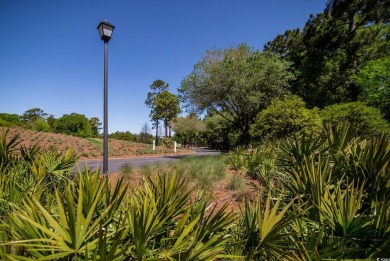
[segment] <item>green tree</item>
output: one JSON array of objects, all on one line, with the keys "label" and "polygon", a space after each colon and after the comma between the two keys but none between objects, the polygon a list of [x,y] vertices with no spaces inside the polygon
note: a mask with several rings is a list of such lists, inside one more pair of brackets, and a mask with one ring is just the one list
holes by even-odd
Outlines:
[{"label": "green tree", "polygon": [[155,96],[153,100],[154,106],[154,113],[156,118],[162,119],[164,123],[165,133],[165,137],[168,137],[168,127],[169,129],[169,137],[171,137],[171,127],[170,125],[172,120],[176,118],[177,116],[181,111],[179,104],[179,97],[167,91],[163,91]]},{"label": "green tree", "polygon": [[153,123],[153,127],[155,128],[156,132],[155,136],[156,144],[157,146],[158,144],[158,140],[159,122],[161,119],[156,113],[156,109],[154,101],[155,97],[160,93],[168,90],[169,84],[162,80],[158,79],[159,80],[155,80],[150,86],[151,92],[148,92],[147,97],[145,101],[145,103],[151,110],[150,115],[149,115]]},{"label": "green tree", "polygon": [[224,150],[230,149],[238,145],[239,131],[235,130],[234,126],[231,122],[226,120],[227,114],[223,117],[219,114],[209,112],[204,119],[205,129],[204,136],[206,140],[209,147],[217,149],[226,149]]},{"label": "green tree", "polygon": [[72,135],[82,137],[93,137],[92,127],[88,118],[84,115],[75,113],[71,113],[70,115],[66,114],[59,118],[55,121],[54,130],[57,133],[63,133],[68,135]]},{"label": "green tree", "polygon": [[358,100],[361,90],[353,80],[361,65],[369,60],[388,56],[390,44],[388,40],[390,30],[389,17],[384,0],[330,0],[323,12],[317,15],[312,15],[305,25],[304,30],[290,30],[278,36],[272,41],[266,44],[265,50],[271,51],[280,55],[293,63],[292,69],[298,77],[290,83],[292,92],[302,97],[309,107],[317,106],[321,108],[331,104]]},{"label": "green tree", "polygon": [[124,132],[118,131],[115,132],[108,135],[108,137],[112,139],[122,140],[129,141],[136,141],[137,139],[136,135],[128,131]]},{"label": "green tree", "polygon": [[47,123],[49,124],[51,132],[52,131],[54,131],[54,127],[56,119],[55,119],[54,115],[49,115],[47,118]]},{"label": "green tree", "polygon": [[153,135],[149,134],[151,133],[151,130],[148,124],[149,123],[145,123],[142,128],[140,132],[137,136],[137,141],[143,143],[151,144],[153,141]]},{"label": "green tree", "polygon": [[42,109],[38,108],[33,108],[24,112],[24,113],[21,117],[22,121],[24,121],[26,125],[30,128],[34,130],[43,131],[49,131],[50,127],[46,120],[48,114],[43,111]]},{"label": "green tree", "polygon": [[176,136],[179,142],[180,142],[185,146],[191,144],[196,144],[199,140],[200,136],[200,132],[204,131],[205,128],[203,122],[196,116],[197,115],[192,113],[185,117],[179,117],[175,119],[172,123],[172,127],[176,134]]},{"label": "green tree", "polygon": [[21,126],[25,124],[21,121],[21,117],[20,116],[16,114],[0,113],[0,126],[11,127],[17,126]]},{"label": "green tree", "polygon": [[95,117],[93,117],[89,119],[89,122],[91,126],[92,134],[94,137],[98,137],[99,136],[99,132],[102,128],[101,129],[102,123],[103,122],[100,122],[99,118]]},{"label": "green tree", "polygon": [[208,50],[202,59],[195,65],[193,70],[188,76],[184,78],[179,89],[180,96],[186,104],[188,109],[199,112],[206,110],[212,110],[223,117],[234,125],[240,132],[239,140],[241,144],[248,144],[250,140],[249,130],[257,114],[268,106],[273,99],[287,93],[288,81],[293,79],[293,74],[287,70],[290,63],[281,60],[277,56],[255,50],[244,44],[222,50],[214,49]]},{"label": "green tree", "polygon": [[42,109],[38,108],[33,108],[24,112],[23,116],[22,114],[22,119],[27,122],[29,121],[31,122],[37,119],[37,118],[41,118],[45,119],[46,118],[48,114],[43,111]]},{"label": "green tree", "polygon": [[390,121],[390,57],[385,57],[385,58],[369,61],[364,67],[360,69],[355,79],[356,84],[362,88],[362,100],[370,106],[380,109],[384,117],[388,121]]},{"label": "green tree", "polygon": [[37,118],[33,121],[32,125],[32,129],[34,130],[47,132],[50,131],[50,126],[46,120],[42,118]]}]

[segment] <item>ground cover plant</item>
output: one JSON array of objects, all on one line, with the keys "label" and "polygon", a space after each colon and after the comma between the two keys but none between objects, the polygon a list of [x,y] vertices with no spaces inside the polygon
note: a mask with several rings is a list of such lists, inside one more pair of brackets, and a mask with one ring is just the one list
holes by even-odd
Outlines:
[{"label": "ground cover plant", "polygon": [[[78,158],[72,151],[63,152],[43,149],[38,146],[18,147],[19,138],[14,135],[7,139],[7,132],[3,131],[0,141],[0,254],[1,260],[331,260],[384,258],[390,256],[390,142],[384,135],[368,139],[357,136],[356,131],[348,126],[333,126],[325,129],[320,136],[307,137],[303,136],[290,138],[279,143],[268,144],[268,148],[256,148],[257,152],[243,150],[234,152],[237,164],[228,173],[219,171],[228,157],[196,159],[189,158],[176,165],[145,167],[143,180],[135,187],[121,179],[115,184],[110,184],[108,176],[101,177],[87,169],[74,173],[71,168]],[[203,182],[197,183],[199,171],[209,173],[210,184],[237,171],[239,175],[246,175],[247,168],[240,162],[240,154],[256,154],[242,157],[261,165],[265,162],[275,168],[269,174],[273,182],[269,187],[264,186],[254,198],[247,198],[236,212],[229,211],[227,205],[217,205],[212,199],[213,187],[204,186]]]}]

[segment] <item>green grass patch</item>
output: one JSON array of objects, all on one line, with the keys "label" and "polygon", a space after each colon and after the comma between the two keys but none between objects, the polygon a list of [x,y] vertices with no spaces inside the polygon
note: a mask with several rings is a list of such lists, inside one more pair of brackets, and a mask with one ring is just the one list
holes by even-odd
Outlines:
[{"label": "green grass patch", "polygon": [[207,189],[211,188],[214,182],[220,180],[224,178],[226,174],[225,155],[220,155],[218,156],[188,156],[177,162],[171,164],[172,168],[173,168],[181,175],[190,180],[195,182],[200,188]]},{"label": "green grass patch", "polygon": [[99,149],[103,149],[103,140],[98,138],[85,138],[85,140],[86,140],[93,144],[93,145]]},{"label": "green grass patch", "polygon": [[170,173],[175,172],[182,176],[186,179],[190,181],[195,183],[199,188],[204,189],[210,189],[215,181],[218,181],[226,177],[226,164],[225,155],[219,155],[217,156],[187,156],[177,161],[169,163],[163,164],[147,165],[140,168],[140,171],[143,176],[148,177],[156,175],[160,173]]},{"label": "green grass patch", "polygon": [[120,169],[119,169],[121,174],[125,175],[130,174],[133,172],[133,166],[132,168],[131,164],[127,163],[125,163],[121,165]]}]

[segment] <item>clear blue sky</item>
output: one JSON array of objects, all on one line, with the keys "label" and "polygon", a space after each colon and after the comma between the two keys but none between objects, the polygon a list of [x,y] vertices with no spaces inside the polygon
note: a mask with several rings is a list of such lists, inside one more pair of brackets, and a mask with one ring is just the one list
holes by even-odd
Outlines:
[{"label": "clear blue sky", "polygon": [[93,0],[0,0],[0,20],[2,37],[0,44],[0,112],[21,114],[29,109],[38,107],[57,118],[73,112],[84,114],[89,118],[96,116],[103,120],[103,43],[100,39],[96,28],[100,21],[105,19],[116,26],[109,47],[109,133],[117,131],[128,131],[139,133],[143,125],[149,121],[149,110],[144,103],[150,84],[157,79],[161,79],[169,83],[171,92],[175,93],[182,79],[188,75],[205,50],[214,47],[223,48],[245,42],[249,45],[259,49],[267,42],[286,30],[304,26],[310,15],[322,12],[327,0],[180,0],[115,0],[109,1]]}]

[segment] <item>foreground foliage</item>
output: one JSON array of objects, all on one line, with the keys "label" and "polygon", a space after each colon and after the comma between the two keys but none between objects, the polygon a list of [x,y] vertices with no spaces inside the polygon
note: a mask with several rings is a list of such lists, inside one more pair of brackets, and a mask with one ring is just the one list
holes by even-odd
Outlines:
[{"label": "foreground foliage", "polygon": [[[243,246],[245,256],[258,260],[262,258],[266,260],[331,260],[386,257],[390,254],[390,144],[384,135],[374,138],[366,139],[356,135],[358,130],[345,125],[325,128],[322,136],[294,137],[268,149],[263,147],[248,151],[240,149],[230,153],[231,166],[245,171],[262,182],[268,192],[253,205],[247,203],[243,211],[241,225],[246,232],[240,237],[247,240]],[[276,241],[267,245],[267,237],[269,231]],[[276,158],[269,154],[270,150],[279,151]],[[263,220],[272,216],[271,221]],[[264,170],[274,170],[265,174]],[[272,210],[270,200],[274,201]],[[278,211],[284,215],[278,216]],[[258,203],[265,200],[263,204]]]},{"label": "foreground foliage", "polygon": [[[156,175],[150,173],[138,187],[131,191],[122,179],[113,188],[107,178],[87,169],[74,173],[72,169],[77,159],[71,151],[62,153],[51,150],[44,150],[36,146],[29,148],[17,148],[18,136],[6,140],[7,131],[3,132],[0,142],[0,260],[272,260],[333,260],[388,257],[390,253],[390,143],[384,135],[369,140],[356,136],[356,131],[346,125],[326,128],[321,135],[310,137],[293,137],[277,145],[271,144],[248,151],[242,148],[230,154],[228,158],[236,170],[243,170],[266,185],[255,200],[246,200],[238,214],[227,211],[227,206],[212,205],[211,196],[198,188],[209,188],[204,184],[195,182],[196,187],[191,187],[187,181],[193,173],[212,173],[213,178],[218,178],[221,172],[220,160],[205,158],[206,165],[191,159],[165,170],[161,167]],[[202,180],[202,176],[192,175],[193,180]]]}]

